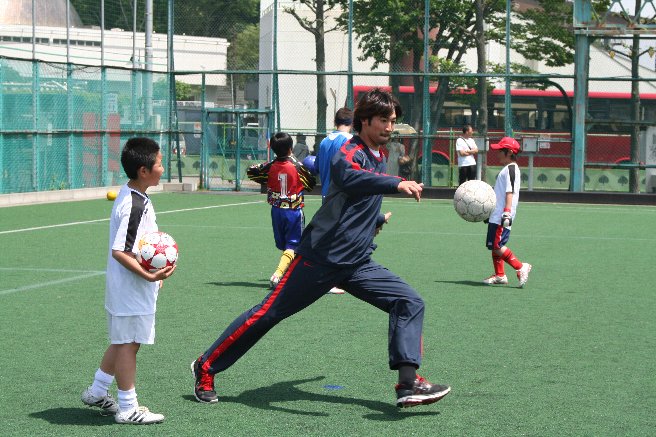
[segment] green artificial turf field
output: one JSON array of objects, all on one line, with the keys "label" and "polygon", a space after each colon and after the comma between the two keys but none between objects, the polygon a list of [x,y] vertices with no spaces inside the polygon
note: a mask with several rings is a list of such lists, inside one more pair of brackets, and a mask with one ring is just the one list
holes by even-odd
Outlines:
[{"label": "green artificial turf field", "polygon": [[[450,201],[388,198],[383,207],[394,214],[377,239],[375,259],[407,280],[425,298],[424,359],[420,373],[433,382],[452,385],[452,393],[437,404],[402,410],[396,409],[393,387],[397,374],[387,368],[387,315],[347,295],[327,295],[309,308],[278,325],[241,360],[216,378],[219,404],[198,404],[193,397],[189,364],[212,343],[233,318],[266,297],[268,280],[278,261],[264,195],[153,194],[160,230],[170,233],[180,245],[179,267],[162,289],[158,303],[156,343],[139,351],[137,385],[140,402],[167,417],[163,424],[138,427],[119,425],[80,403],[79,394],[89,385],[107,344],[104,287],[110,201],[99,200],[0,208],[0,327],[2,334],[0,361],[0,421],[3,435],[103,436],[107,435],[320,436],[404,436],[408,435],[479,436],[647,436],[655,433],[656,378],[656,304],[654,285],[656,207],[609,205],[545,204],[521,202],[509,245],[519,259],[535,265],[525,289],[519,289],[512,273],[509,286],[485,286],[480,281],[492,273],[490,254],[484,245],[485,224],[465,222],[456,215]],[[310,196],[306,206],[307,222],[320,204],[319,196]]]}]

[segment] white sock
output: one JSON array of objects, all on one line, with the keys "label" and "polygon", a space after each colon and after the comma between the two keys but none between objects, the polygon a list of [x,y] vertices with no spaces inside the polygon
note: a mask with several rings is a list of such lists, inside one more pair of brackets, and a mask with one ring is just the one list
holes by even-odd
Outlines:
[{"label": "white sock", "polygon": [[120,411],[128,411],[133,409],[138,406],[136,390],[134,388],[127,391],[118,390],[118,399],[119,407]]},{"label": "white sock", "polygon": [[91,387],[91,391],[94,396],[99,397],[105,396],[108,392],[110,386],[114,380],[114,376],[108,374],[104,372],[99,368],[95,374],[94,381]]}]

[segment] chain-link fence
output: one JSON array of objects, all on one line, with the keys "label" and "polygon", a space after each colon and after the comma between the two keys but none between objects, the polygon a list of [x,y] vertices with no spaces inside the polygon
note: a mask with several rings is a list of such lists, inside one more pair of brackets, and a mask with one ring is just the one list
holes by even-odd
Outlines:
[{"label": "chain-link fence", "polygon": [[161,143],[167,164],[166,180],[191,180],[208,189],[250,189],[243,173],[247,165],[268,158],[267,140],[274,130],[304,135],[311,151],[332,128],[335,111],[343,106],[353,106],[359,95],[373,87],[385,87],[399,97],[404,112],[396,138],[411,159],[408,176],[432,186],[452,187],[458,183],[455,143],[466,123],[472,125],[481,150],[477,158],[480,177],[492,183],[500,165],[485,146],[505,135],[514,135],[525,148],[519,159],[524,189],[651,192],[656,184],[656,148],[655,144],[656,106],[653,37],[654,1],[514,1],[508,11],[506,1],[371,0],[257,1],[89,0],[9,1],[0,28],[0,193],[105,186],[125,181],[117,156],[127,137],[146,134]]}]

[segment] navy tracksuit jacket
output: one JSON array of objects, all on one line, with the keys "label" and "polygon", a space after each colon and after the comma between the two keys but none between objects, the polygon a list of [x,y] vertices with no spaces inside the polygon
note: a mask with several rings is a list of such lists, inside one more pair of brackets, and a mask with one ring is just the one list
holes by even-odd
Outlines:
[{"label": "navy tracksuit jacket", "polygon": [[383,224],[384,218],[380,211],[384,194],[396,193],[401,178],[384,174],[386,168],[385,157],[376,158],[358,136],[354,136],[333,157],[331,165],[331,184],[329,192],[323,204],[304,231],[295,258],[277,286],[261,302],[235,319],[204,354],[201,359],[203,369],[212,375],[223,371],[232,365],[277,323],[310,305],[336,286],[342,288],[350,294],[389,313],[389,365],[392,370],[404,364],[420,365],[424,303],[419,294],[399,277],[371,259],[371,255],[375,247],[373,240],[376,228]]}]

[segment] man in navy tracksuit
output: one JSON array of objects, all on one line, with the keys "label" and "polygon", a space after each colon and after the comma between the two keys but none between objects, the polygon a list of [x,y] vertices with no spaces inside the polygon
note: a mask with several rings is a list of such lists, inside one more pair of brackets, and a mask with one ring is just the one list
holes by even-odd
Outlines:
[{"label": "man in navy tracksuit", "polygon": [[372,240],[392,214],[382,215],[380,210],[384,194],[402,192],[420,201],[422,184],[385,174],[386,162],[379,148],[388,142],[401,109],[397,100],[389,93],[375,89],[365,94],[357,103],[354,114],[354,128],[359,134],[343,145],[333,157],[331,164],[331,188],[324,202],[304,231],[294,260],[276,287],[257,305],[245,312],[232,322],[208,350],[191,364],[195,380],[195,398],[201,402],[218,402],[214,386],[214,375],[230,367],[276,324],[313,303],[335,286],[342,288],[355,297],[373,305],[389,314],[389,366],[400,373],[396,388],[397,404],[400,408],[436,402],[448,394],[451,387],[430,383],[416,373],[421,363],[421,350],[424,304],[420,295],[399,277],[371,259],[375,245]]}]

